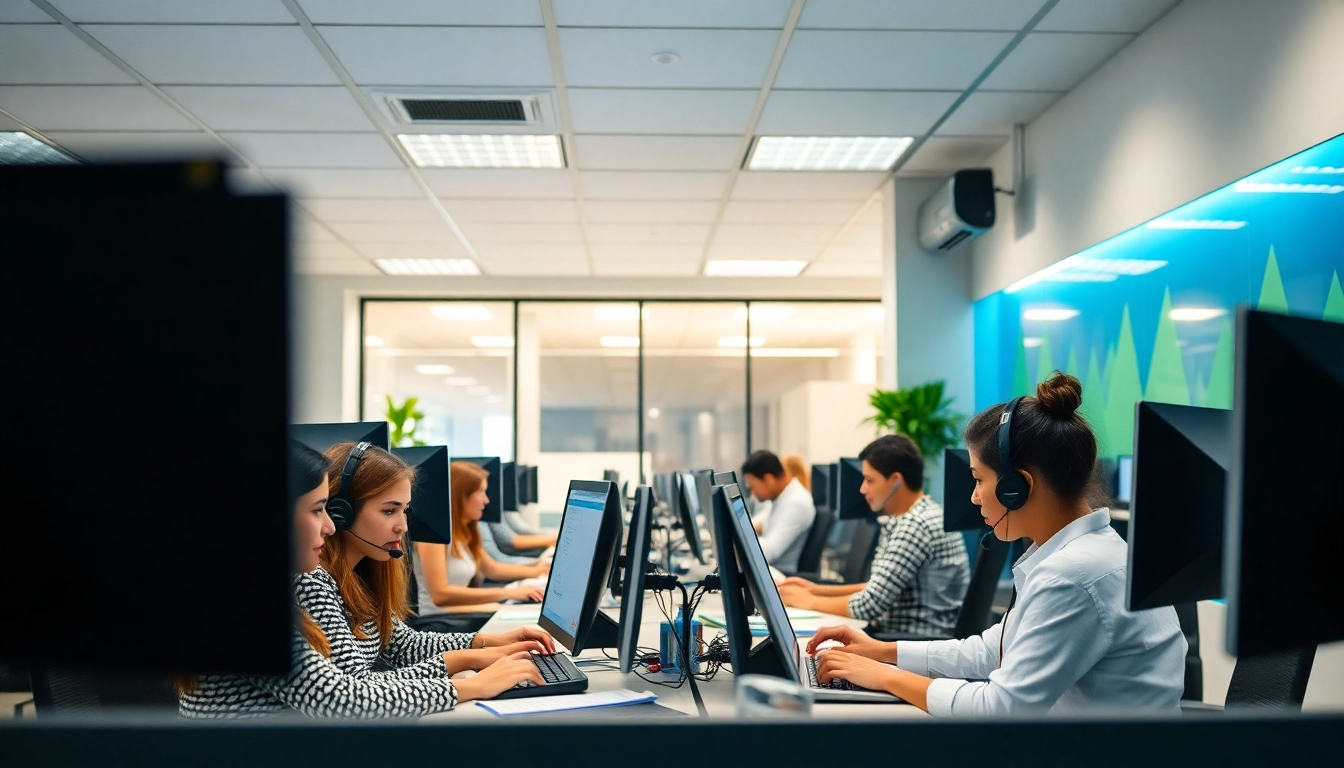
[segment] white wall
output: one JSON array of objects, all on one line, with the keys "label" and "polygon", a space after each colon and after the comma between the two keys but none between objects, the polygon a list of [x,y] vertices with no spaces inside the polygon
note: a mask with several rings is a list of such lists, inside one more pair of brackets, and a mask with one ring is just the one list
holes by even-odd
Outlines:
[{"label": "white wall", "polygon": [[861,422],[871,413],[868,399],[873,387],[871,383],[819,380],[806,382],[783,393],[775,410],[779,414],[778,443],[781,455],[796,453],[802,456],[808,464],[831,463],[842,457],[854,457],[875,435],[874,428]]},{"label": "white wall", "polygon": [[[1099,70],[1026,128],[1027,183],[1016,199],[1000,197],[998,222],[991,232],[974,243],[973,297],[984,297],[1033,272],[1341,132],[1344,128],[1344,3],[1339,0],[1185,0]],[[1000,186],[1011,186],[1011,146],[1006,146],[992,160]]]},{"label": "white wall", "polygon": [[[1225,649],[1226,605],[1204,600],[1198,604],[1200,640],[1200,656],[1203,670],[1204,702],[1221,706],[1224,702],[1236,661]],[[1344,711],[1344,641],[1318,646],[1303,703],[1303,712],[1332,711]]]}]

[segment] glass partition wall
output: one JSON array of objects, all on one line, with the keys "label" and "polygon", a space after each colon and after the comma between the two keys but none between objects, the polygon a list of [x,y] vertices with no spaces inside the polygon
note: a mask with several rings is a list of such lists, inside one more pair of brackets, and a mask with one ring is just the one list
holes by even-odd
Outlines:
[{"label": "glass partition wall", "polygon": [[524,300],[495,302],[404,299],[363,301],[362,420],[390,418],[413,396],[420,417],[403,427],[403,443],[447,444],[454,455],[494,455],[538,466],[540,510],[559,511],[569,479],[602,477],[605,470],[616,470],[624,483],[649,482],[653,473],[710,468],[737,469],[752,449],[800,454],[808,464],[855,455],[875,433],[862,422],[880,371],[884,322],[880,303],[872,301],[658,301]]}]

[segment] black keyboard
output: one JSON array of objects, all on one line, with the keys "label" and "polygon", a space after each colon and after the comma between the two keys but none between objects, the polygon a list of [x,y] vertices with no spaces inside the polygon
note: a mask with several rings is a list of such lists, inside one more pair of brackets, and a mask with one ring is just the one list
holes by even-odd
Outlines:
[{"label": "black keyboard", "polygon": [[540,672],[545,683],[552,684],[565,682],[575,679],[571,676],[567,667],[557,660],[557,656],[537,654],[533,653],[531,659]]},{"label": "black keyboard", "polygon": [[817,672],[817,663],[815,657],[807,656],[805,658],[810,687],[849,691],[862,691],[869,690],[854,685],[846,680],[835,678],[832,679],[829,684],[821,684],[818,679]]},{"label": "black keyboard", "polygon": [[578,693],[587,690],[589,683],[587,676],[566,656],[559,654],[549,656],[535,653],[529,657],[541,674],[545,685],[538,686],[528,680],[494,697],[498,699]]}]

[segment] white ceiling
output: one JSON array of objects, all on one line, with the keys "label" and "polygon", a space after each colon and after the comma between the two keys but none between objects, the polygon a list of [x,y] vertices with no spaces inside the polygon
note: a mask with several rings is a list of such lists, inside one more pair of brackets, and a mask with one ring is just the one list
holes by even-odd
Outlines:
[{"label": "white ceiling", "polygon": [[[0,0],[0,110],[57,145],[88,159],[222,151],[245,166],[236,176],[244,190],[283,187],[298,195],[297,252],[299,270],[311,274],[379,275],[370,258],[476,258],[487,275],[697,276],[707,258],[799,258],[809,260],[808,276],[870,277],[880,274],[880,218],[872,204],[885,173],[823,174],[742,171],[745,149],[755,135],[910,135],[920,141],[896,171],[901,175],[939,175],[981,163],[1006,142],[1013,124],[1032,121],[1179,0],[1060,0],[954,111],[950,109],[1045,5],[1047,0],[795,0],[636,2],[625,0],[229,0]],[[424,88],[531,89],[552,99],[570,168],[555,171],[418,169],[411,166],[373,106],[368,90]],[[664,51],[681,56],[675,65],[655,65],[649,57]]]}]

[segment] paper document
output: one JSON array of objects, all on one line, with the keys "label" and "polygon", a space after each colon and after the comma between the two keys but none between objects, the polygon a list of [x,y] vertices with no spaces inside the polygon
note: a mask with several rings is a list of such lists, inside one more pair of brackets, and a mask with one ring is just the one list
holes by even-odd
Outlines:
[{"label": "paper document", "polygon": [[508,716],[560,712],[597,708],[624,706],[654,702],[658,697],[650,692],[637,692],[626,689],[611,691],[511,699],[499,701],[477,701],[477,705],[498,716]]},{"label": "paper document", "polygon": [[524,607],[509,607],[503,608],[495,613],[494,618],[502,621],[519,622],[538,622],[540,615],[540,607],[537,603]]}]

